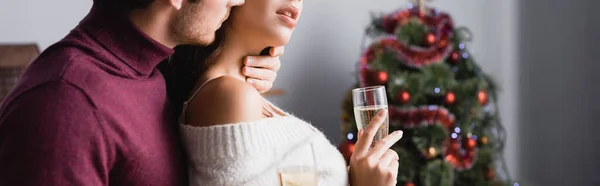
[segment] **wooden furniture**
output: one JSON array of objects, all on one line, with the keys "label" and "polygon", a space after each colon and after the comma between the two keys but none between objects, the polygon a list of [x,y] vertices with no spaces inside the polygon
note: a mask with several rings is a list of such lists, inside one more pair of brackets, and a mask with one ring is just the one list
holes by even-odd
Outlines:
[{"label": "wooden furniture", "polygon": [[280,96],[285,94],[285,91],[281,89],[275,89],[268,91],[262,94],[265,97]]},{"label": "wooden furniture", "polygon": [[32,61],[40,55],[40,51],[37,44],[30,43],[24,44],[0,44],[0,100],[3,100],[5,96],[9,93],[18,81],[21,76],[23,72]]}]

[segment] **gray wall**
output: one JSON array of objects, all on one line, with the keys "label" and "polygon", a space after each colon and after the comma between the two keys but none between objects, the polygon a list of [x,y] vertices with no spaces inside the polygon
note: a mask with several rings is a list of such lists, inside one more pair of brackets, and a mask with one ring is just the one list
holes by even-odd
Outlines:
[{"label": "gray wall", "polygon": [[520,67],[521,83],[519,88],[521,113],[520,168],[521,177],[534,185],[552,186],[567,185],[585,186],[590,185],[600,185],[600,153],[599,122],[600,108],[596,104],[600,103],[600,88],[597,83],[600,76],[599,46],[600,20],[597,9],[600,5],[600,1],[594,0],[520,0],[521,13],[519,34],[520,38]]},{"label": "gray wall", "polygon": [[38,43],[41,49],[45,49],[51,44],[57,41],[66,35],[88,12],[92,4],[92,0],[53,0],[49,1],[43,0],[0,0],[0,43],[7,42],[33,42]]}]

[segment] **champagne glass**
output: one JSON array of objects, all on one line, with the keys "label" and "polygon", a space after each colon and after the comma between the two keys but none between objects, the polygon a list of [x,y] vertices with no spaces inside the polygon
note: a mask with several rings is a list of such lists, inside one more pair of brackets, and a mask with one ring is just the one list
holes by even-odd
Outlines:
[{"label": "champagne glass", "polygon": [[313,144],[309,143],[310,144],[302,144],[297,148],[291,152],[285,157],[283,162],[278,169],[278,173],[280,180],[281,186],[318,186],[318,174]]},{"label": "champagne glass", "polygon": [[[358,129],[364,129],[368,126],[371,121],[379,112],[384,110],[388,111],[388,104],[385,87],[383,86],[369,86],[371,87],[357,88],[352,90],[353,103],[354,109],[354,113],[357,126]],[[389,130],[389,118],[387,115],[384,122],[380,127],[377,132],[372,142],[371,147],[372,147],[380,140],[388,136]]]}]

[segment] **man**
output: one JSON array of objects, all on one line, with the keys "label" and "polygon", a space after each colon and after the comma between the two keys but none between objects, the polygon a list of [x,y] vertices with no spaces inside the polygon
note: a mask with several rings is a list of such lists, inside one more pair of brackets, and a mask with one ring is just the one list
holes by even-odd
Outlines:
[{"label": "man", "polygon": [[[80,186],[103,185],[145,186],[149,185],[166,186],[186,185],[186,176],[176,124],[166,95],[165,80],[156,66],[171,55],[175,46],[181,44],[208,44],[215,38],[214,33],[226,18],[231,7],[243,4],[245,0],[95,0],[93,7],[85,19],[62,40],[46,49],[30,66],[11,94],[5,99],[0,107],[0,185],[41,186],[76,185]],[[273,51],[271,57],[250,56],[247,63],[254,74],[247,74],[255,87],[263,92],[270,89],[279,66],[279,56],[284,48],[278,48],[279,52]]]}]

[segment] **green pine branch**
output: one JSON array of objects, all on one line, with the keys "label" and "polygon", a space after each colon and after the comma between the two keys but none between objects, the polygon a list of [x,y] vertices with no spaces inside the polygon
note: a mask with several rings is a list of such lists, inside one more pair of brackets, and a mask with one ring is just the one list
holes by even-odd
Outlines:
[{"label": "green pine branch", "polygon": [[396,30],[396,37],[398,41],[402,41],[410,45],[424,46],[425,42],[425,38],[427,31],[427,27],[420,22],[419,19],[415,18],[411,18],[407,24],[406,25],[402,25],[399,29]]}]

